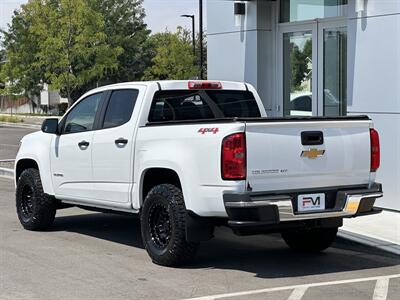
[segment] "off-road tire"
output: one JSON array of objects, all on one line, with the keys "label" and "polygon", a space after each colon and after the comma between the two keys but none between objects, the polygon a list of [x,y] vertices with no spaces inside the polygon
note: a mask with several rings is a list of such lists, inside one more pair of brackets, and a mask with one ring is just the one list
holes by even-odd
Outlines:
[{"label": "off-road tire", "polygon": [[322,251],[328,248],[332,245],[335,240],[338,230],[337,226],[333,228],[325,228],[303,229],[296,229],[284,231],[281,233],[282,237],[288,246],[295,251],[304,252],[317,253]]},{"label": "off-road tire", "polygon": [[[164,266],[177,266],[185,264],[191,261],[195,256],[198,245],[198,243],[188,242],[186,239],[186,210],[183,195],[180,189],[173,185],[169,184],[163,184],[153,187],[147,195],[144,202],[141,213],[141,230],[143,242],[146,250],[154,263]],[[155,226],[160,219],[164,220],[160,226]],[[155,215],[163,215],[163,218],[156,218]]]},{"label": "off-road tire", "polygon": [[[30,168],[23,171],[18,181],[16,191],[16,206],[18,217],[22,226],[28,230],[35,231],[46,230],[53,224],[56,212],[56,203],[52,197],[44,193],[39,172],[37,169]],[[31,196],[27,196],[28,193]]]}]

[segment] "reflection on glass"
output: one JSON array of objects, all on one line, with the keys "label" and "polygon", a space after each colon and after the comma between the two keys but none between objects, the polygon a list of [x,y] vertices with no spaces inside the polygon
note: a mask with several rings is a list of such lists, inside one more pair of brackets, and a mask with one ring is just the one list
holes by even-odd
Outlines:
[{"label": "reflection on glass", "polygon": [[292,32],[283,34],[283,104],[284,116],[296,115],[305,116],[312,116],[312,50],[312,31],[305,31],[303,32]]},{"label": "reflection on glass", "polygon": [[337,17],[346,16],[346,12],[348,0],[281,0],[280,9],[281,14],[280,18],[280,22],[290,22],[299,21],[310,20],[318,18]]},{"label": "reflection on glass", "polygon": [[323,84],[324,88],[323,98],[324,102],[324,116],[337,116],[346,115],[347,111],[347,32],[345,27],[340,28],[326,29],[324,31],[324,60],[323,64],[324,80]]}]

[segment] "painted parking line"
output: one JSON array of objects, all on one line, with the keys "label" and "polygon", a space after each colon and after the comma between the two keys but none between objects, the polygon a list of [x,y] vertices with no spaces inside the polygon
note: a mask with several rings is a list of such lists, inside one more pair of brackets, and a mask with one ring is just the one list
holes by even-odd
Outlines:
[{"label": "painted parking line", "polygon": [[304,295],[308,288],[309,287],[298,287],[300,288],[295,288],[289,297],[288,300],[301,300]]},{"label": "painted parking line", "polygon": [[[290,290],[294,290],[290,296],[295,295],[293,297],[300,295],[300,298],[292,298],[295,299],[300,299],[308,288],[326,286],[354,283],[373,281],[377,281],[377,285],[376,285],[373,299],[375,300],[375,294],[380,297],[383,296],[383,298],[376,298],[376,300],[382,300],[386,299],[389,280],[395,278],[400,278],[400,274],[395,274],[393,275],[372,277],[352,279],[335,281],[324,282],[298,285],[278,287],[262,289],[239,292],[206,296],[187,299],[188,300],[211,300],[232,297],[236,297],[273,292]],[[302,290],[304,293],[301,295]]]},{"label": "painted parking line", "polygon": [[382,278],[377,280],[376,285],[374,291],[373,300],[386,300],[387,298],[388,291],[389,285],[389,278]]},{"label": "painted parking line", "polygon": [[0,178],[10,179],[13,180],[14,178],[14,170],[6,168],[1,168],[0,166]]}]

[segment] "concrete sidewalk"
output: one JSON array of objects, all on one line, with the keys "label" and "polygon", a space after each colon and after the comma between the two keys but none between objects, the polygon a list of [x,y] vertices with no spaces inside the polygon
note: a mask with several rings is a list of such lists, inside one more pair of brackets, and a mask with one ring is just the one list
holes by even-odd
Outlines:
[{"label": "concrete sidewalk", "polygon": [[367,216],[351,219],[344,219],[344,225],[340,230],[340,235],[344,238],[348,239],[374,247],[399,255],[400,255],[400,212],[384,210],[381,214]]},{"label": "concrete sidewalk", "polygon": [[[43,122],[46,118],[62,118],[59,116],[52,116],[28,115],[24,115],[14,114],[13,116],[17,117],[23,120],[23,122],[21,123],[12,123],[0,122],[1,125],[6,126],[16,127],[29,128],[40,129]],[[2,116],[10,116],[10,114],[0,114]]]},{"label": "concrete sidewalk", "polygon": [[5,127],[22,128],[33,129],[37,129],[37,130],[41,129],[41,125],[40,124],[20,123],[14,123],[4,122],[0,122],[0,126]]}]

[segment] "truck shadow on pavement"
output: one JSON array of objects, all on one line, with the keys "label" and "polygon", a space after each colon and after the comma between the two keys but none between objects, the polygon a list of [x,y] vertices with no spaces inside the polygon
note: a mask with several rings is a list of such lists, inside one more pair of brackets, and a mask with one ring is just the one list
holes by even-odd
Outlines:
[{"label": "truck shadow on pavement", "polygon": [[56,217],[54,224],[50,230],[51,231],[62,231],[73,232],[93,237],[143,249],[144,247],[141,238],[140,219],[127,215],[128,216],[123,215],[100,213],[90,213],[88,214],[84,214]]},{"label": "truck shadow on pavement", "polygon": [[[243,271],[253,273],[258,278],[271,278],[296,277],[343,272],[357,271],[387,267],[392,267],[400,265],[399,257],[374,248],[358,244],[339,238],[331,248],[321,254],[304,254],[291,251],[282,240],[279,235],[262,235],[246,237],[235,236],[228,228],[216,228],[214,239],[201,244],[195,261],[182,269],[206,269],[210,268]],[[61,231],[72,232],[142,249],[144,249],[141,239],[140,224],[139,220],[131,216],[95,213],[70,216],[57,217],[54,225],[51,231]],[[147,253],[143,250],[143,259],[150,260]]]}]

